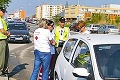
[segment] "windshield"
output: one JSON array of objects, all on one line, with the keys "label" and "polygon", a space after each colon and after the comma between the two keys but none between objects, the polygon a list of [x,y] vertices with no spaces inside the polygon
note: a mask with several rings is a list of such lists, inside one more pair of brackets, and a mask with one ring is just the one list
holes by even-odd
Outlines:
[{"label": "windshield", "polygon": [[117,28],[116,26],[108,26],[108,28],[118,29]]},{"label": "windshield", "polygon": [[23,24],[9,24],[8,26],[8,30],[27,30],[26,26]]},{"label": "windshield", "polygon": [[[105,78],[105,80],[109,80],[107,79],[114,80],[114,78],[120,79],[120,44],[107,44],[105,45],[96,45],[94,46],[95,54],[96,58],[99,71],[101,76]],[[111,79],[109,78],[113,78]]]}]

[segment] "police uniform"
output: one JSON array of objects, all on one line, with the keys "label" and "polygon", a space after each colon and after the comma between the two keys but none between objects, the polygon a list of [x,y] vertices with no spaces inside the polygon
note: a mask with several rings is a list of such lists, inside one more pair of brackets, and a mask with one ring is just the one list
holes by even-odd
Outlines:
[{"label": "police uniform", "polygon": [[[9,33],[7,31],[7,25],[4,19],[2,19],[3,15],[1,15],[0,18],[0,75],[5,74],[7,70],[8,67],[8,63],[9,51],[7,40],[7,36]],[[2,7],[0,7],[0,11],[4,12],[2,13],[4,14],[6,10]],[[4,33],[1,31],[4,30]]]},{"label": "police uniform", "polygon": [[[61,50],[64,43],[67,39],[69,37],[70,33],[69,27],[65,27],[61,28],[60,26],[56,26],[54,30],[54,38],[56,42],[55,49],[55,54],[53,59],[53,63],[52,63],[50,75],[51,79],[52,80],[54,76],[53,76],[55,64],[56,62],[56,60]],[[59,20],[60,23],[65,23],[65,18],[63,17],[62,16]]]}]

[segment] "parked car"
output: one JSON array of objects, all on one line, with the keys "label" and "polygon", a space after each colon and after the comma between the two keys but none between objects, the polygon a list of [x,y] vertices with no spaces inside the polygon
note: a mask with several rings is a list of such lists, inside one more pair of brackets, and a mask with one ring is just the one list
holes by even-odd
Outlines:
[{"label": "parked car", "polygon": [[86,29],[92,33],[96,33],[100,26],[99,24],[90,24],[86,26]]},{"label": "parked car", "polygon": [[116,35],[100,34],[95,34],[83,35],[77,34],[75,35],[71,35],[67,41],[65,42],[61,51],[61,52],[58,57],[55,65],[54,76],[54,80],[119,80],[120,78],[120,35]]},{"label": "parked car", "polygon": [[117,28],[115,25],[104,25],[100,27],[97,31],[97,33],[108,34],[118,34],[119,32],[118,26]]},{"label": "parked car", "polygon": [[8,42],[30,42],[30,36],[29,31],[25,24],[21,23],[9,23],[8,25],[8,29],[10,32],[10,37],[8,38]]},{"label": "parked car", "polygon": [[70,31],[80,32],[79,31],[79,30],[77,26],[77,23],[73,22],[75,23],[72,23],[71,27],[70,25]]}]

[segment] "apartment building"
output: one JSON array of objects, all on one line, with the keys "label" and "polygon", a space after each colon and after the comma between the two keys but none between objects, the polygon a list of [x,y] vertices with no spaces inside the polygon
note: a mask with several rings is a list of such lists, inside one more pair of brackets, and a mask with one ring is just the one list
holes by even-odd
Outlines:
[{"label": "apartment building", "polygon": [[52,19],[52,17],[56,15],[61,13],[62,11],[63,13],[64,8],[61,4],[57,5],[53,5],[44,4],[42,5],[36,7],[36,11],[35,15],[36,13],[36,18],[39,19],[43,18],[48,19]]},{"label": "apartment building", "polygon": [[103,5],[99,8],[100,7],[89,7],[78,5],[71,5],[65,8],[65,18],[68,19],[80,19],[85,20],[90,17],[92,17],[90,16],[96,13],[102,13],[110,17],[110,19],[115,19],[116,16],[118,16],[119,18],[120,14],[120,5],[112,4],[108,4],[110,5]]},{"label": "apartment building", "polygon": [[15,11],[13,14],[9,14],[8,13],[7,18],[15,19],[19,19],[24,20],[26,16],[26,12],[23,10],[19,10]]}]

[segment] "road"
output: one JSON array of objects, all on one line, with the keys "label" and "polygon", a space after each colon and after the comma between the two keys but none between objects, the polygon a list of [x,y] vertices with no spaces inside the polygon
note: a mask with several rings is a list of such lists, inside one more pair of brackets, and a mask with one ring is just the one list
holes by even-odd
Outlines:
[{"label": "road", "polygon": [[[33,66],[34,57],[33,50],[34,47],[33,42],[33,36],[31,36],[31,43],[9,43],[10,54],[9,63],[9,79],[12,80],[29,80],[30,76],[32,72]],[[31,35],[33,35],[34,30],[39,26],[33,25],[31,25],[30,30]]]},{"label": "road", "polygon": [[[31,74],[33,69],[34,57],[33,50],[34,46],[33,41],[33,34],[34,30],[39,26],[34,25],[30,25],[31,42],[32,43],[9,43],[10,54],[9,63],[9,79],[12,80],[29,80]],[[76,34],[75,31],[74,34]]]}]

